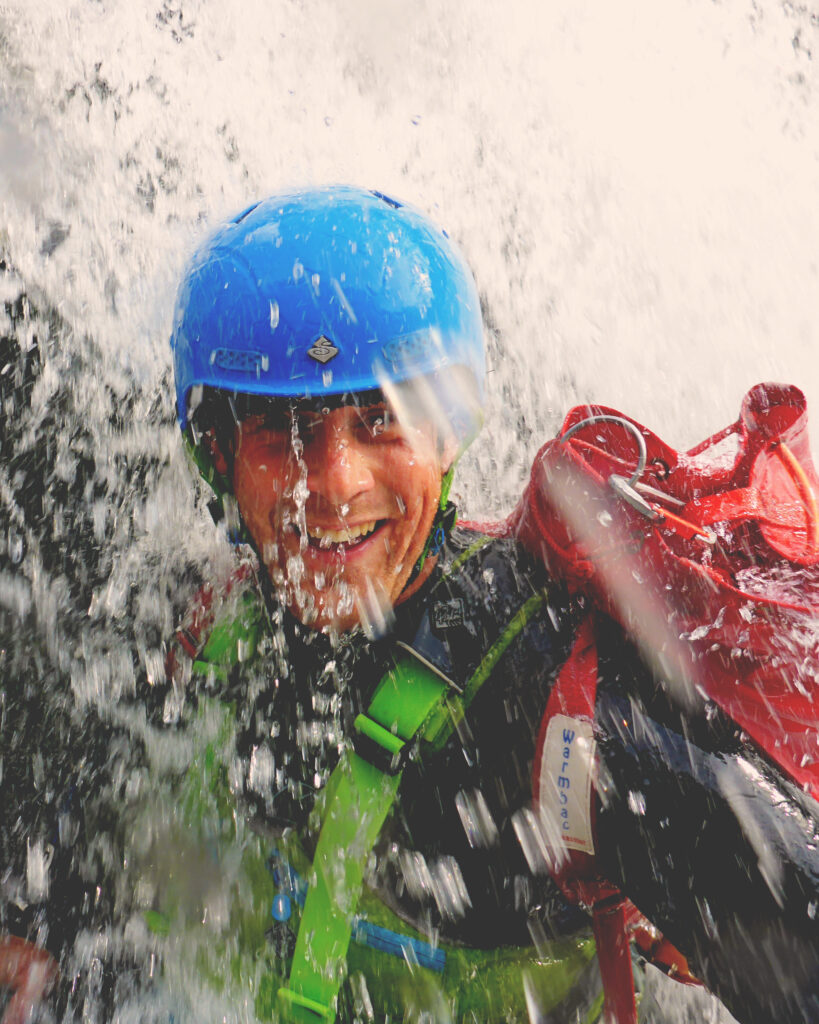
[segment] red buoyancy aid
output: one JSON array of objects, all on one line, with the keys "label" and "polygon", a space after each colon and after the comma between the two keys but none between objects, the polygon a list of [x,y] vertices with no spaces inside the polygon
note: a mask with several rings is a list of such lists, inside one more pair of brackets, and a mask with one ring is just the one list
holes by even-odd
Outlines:
[{"label": "red buoyancy aid", "polygon": [[[592,907],[607,998],[607,1018],[620,1024],[636,1020],[627,933],[646,929],[638,912],[594,870],[594,758],[593,725],[597,678],[594,608],[617,620],[682,702],[705,698],[715,703],[747,733],[762,752],[815,798],[819,798],[819,732],[814,697],[819,675],[819,482],[810,456],[805,395],[795,387],[763,383],[747,392],[737,421],[685,454],[676,452],[639,423],[605,407],[585,406],[570,410],[559,437],[547,443],[536,456],[527,489],[506,526],[572,591],[588,598],[591,612],[580,626],[570,658],[555,683],[541,728],[535,765],[534,796],[536,807],[547,819],[545,841],[556,838],[552,873],[567,895]],[[684,960],[671,949],[672,966],[683,980],[690,980]],[[569,786],[585,798],[585,806],[570,806]],[[547,763],[550,781],[540,776]]]}]

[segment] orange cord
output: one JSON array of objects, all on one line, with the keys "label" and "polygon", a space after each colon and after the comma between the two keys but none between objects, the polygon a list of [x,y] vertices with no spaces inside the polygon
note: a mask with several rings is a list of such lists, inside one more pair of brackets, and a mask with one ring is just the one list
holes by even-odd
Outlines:
[{"label": "orange cord", "polygon": [[662,515],[664,521],[661,525],[671,528],[675,533],[680,534],[687,539],[698,537],[702,540],[708,543],[712,542],[712,534],[700,525],[689,521],[670,512],[666,509],[657,505],[651,506]]},{"label": "orange cord", "polygon": [[816,496],[804,469],[788,447],[784,442],[780,442],[776,447],[777,452],[796,485],[805,508],[808,520],[807,538],[810,556],[815,555],[819,546],[819,509],[817,505]]}]

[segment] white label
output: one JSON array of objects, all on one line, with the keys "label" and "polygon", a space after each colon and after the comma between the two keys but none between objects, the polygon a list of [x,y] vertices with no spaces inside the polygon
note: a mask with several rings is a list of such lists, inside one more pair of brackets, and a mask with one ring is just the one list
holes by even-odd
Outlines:
[{"label": "white label", "polygon": [[539,777],[539,810],[548,843],[594,855],[591,821],[591,786],[594,769],[596,744],[593,738],[593,728],[590,722],[555,714],[549,723],[542,752]]}]

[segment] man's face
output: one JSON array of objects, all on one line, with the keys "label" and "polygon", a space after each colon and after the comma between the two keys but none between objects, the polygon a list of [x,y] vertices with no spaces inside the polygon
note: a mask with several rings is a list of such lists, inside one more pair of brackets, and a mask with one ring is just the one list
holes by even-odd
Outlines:
[{"label": "man's face", "polygon": [[315,628],[329,626],[344,632],[360,622],[375,620],[398,600],[425,545],[439,501],[444,462],[435,429],[430,423],[404,428],[392,417],[385,401],[363,407],[348,405],[322,410],[301,406],[292,411],[272,404],[270,413],[248,416],[237,426],[234,442],[233,484],[240,511],[272,580],[297,618]]}]

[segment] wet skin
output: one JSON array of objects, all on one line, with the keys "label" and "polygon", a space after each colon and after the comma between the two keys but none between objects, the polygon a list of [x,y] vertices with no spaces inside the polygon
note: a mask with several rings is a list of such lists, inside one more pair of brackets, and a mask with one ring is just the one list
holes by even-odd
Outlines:
[{"label": "wet skin", "polygon": [[412,570],[423,550],[439,502],[442,476],[450,461],[430,423],[404,429],[390,414],[385,403],[360,408],[351,404],[320,412],[306,410],[245,418],[235,430],[232,486],[242,515],[271,579],[296,617],[314,628],[330,627],[342,633],[408,596],[432,570],[434,559],[427,559],[422,575],[407,587]]}]

